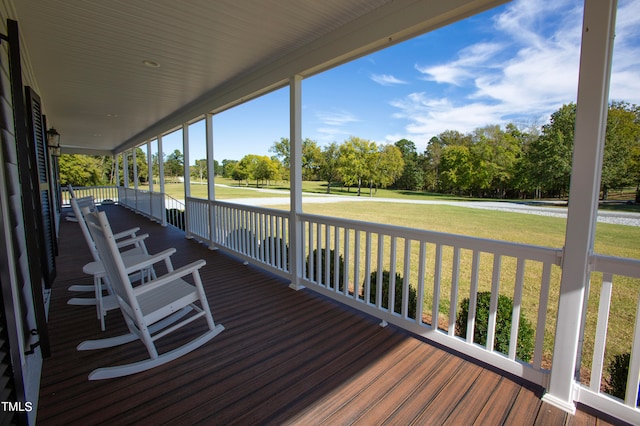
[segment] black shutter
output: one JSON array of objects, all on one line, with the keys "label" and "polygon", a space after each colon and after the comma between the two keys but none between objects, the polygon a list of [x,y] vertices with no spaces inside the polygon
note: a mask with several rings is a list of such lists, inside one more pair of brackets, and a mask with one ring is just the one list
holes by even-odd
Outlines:
[{"label": "black shutter", "polygon": [[51,188],[49,182],[49,170],[48,157],[40,98],[32,88],[27,86],[25,89],[26,111],[29,147],[32,152],[31,158],[36,162],[34,169],[37,173],[33,177],[39,196],[40,211],[38,225],[42,225],[39,233],[41,250],[41,265],[46,287],[50,288],[56,274],[55,262],[56,238]]}]

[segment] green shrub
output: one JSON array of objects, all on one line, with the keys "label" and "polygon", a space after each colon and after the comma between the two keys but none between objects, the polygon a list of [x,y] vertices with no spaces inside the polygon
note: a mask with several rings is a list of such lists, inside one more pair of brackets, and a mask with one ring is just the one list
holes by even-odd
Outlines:
[{"label": "green shrub", "polygon": [[[320,255],[321,257],[320,265],[320,270],[318,270],[317,259],[317,250],[314,250],[311,256],[311,262],[313,262],[313,277],[310,278],[316,282],[320,282],[329,288],[335,288],[336,280],[334,276],[335,266],[335,259],[334,250],[329,250],[329,280],[326,276],[325,257],[326,249],[321,249]],[[344,290],[344,272],[345,268],[343,256],[339,255],[338,263],[339,275],[337,279],[339,292]],[[308,272],[310,273],[310,260],[308,256],[306,266]]]},{"label": "green shrub", "polygon": [[[402,313],[403,279],[401,275],[397,273],[395,275],[394,312],[398,313]],[[386,270],[383,270],[382,283],[382,307],[388,309],[389,303],[389,294],[390,272]],[[410,318],[416,318],[417,302],[417,290],[410,284],[409,289],[408,314]],[[370,297],[369,302],[374,304],[376,303],[377,285],[377,271],[373,271],[370,275]],[[363,284],[363,292],[366,283]]]},{"label": "green shrub", "polygon": [[[625,399],[626,388],[630,362],[630,353],[624,353],[622,354],[615,355],[608,365],[608,371],[610,375],[609,379],[607,381],[606,392],[623,400]],[[636,405],[640,405],[640,388],[639,386]]]},{"label": "green shrub", "polygon": [[[509,348],[512,319],[513,303],[512,298],[499,294],[494,345],[494,350],[507,354]],[[491,292],[479,292],[477,296],[475,326],[473,340],[476,344],[486,345],[488,329],[489,310],[491,298]],[[530,362],[534,347],[534,330],[530,322],[521,313],[520,317],[516,353],[516,357],[526,362]],[[467,322],[470,298],[466,298],[461,302],[456,321],[456,335],[466,338],[467,330]]]},{"label": "green shrub", "polygon": [[245,253],[251,253],[252,247],[255,242],[255,237],[254,233],[249,230],[245,228],[239,228],[229,232],[226,236],[224,242],[225,246],[229,247],[233,247],[239,251]]},{"label": "green shrub", "polygon": [[269,237],[261,240],[261,247],[264,247],[264,261],[270,265],[278,267],[278,261],[277,256],[280,255],[280,257],[285,256],[285,264],[279,266],[288,271],[289,269],[289,246],[287,245],[284,246],[284,253],[283,250],[283,242],[282,238]]}]

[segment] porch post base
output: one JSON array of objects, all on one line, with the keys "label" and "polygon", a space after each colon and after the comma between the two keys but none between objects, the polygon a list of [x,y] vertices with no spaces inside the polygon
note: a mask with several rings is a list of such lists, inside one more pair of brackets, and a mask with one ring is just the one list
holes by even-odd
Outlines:
[{"label": "porch post base", "polygon": [[576,406],[573,401],[569,402],[556,397],[548,393],[542,396],[542,401],[547,403],[568,413],[575,416],[576,410]]},{"label": "porch post base", "polygon": [[304,285],[293,283],[295,282],[293,282],[289,284],[289,286],[290,288],[297,291],[306,288]]}]

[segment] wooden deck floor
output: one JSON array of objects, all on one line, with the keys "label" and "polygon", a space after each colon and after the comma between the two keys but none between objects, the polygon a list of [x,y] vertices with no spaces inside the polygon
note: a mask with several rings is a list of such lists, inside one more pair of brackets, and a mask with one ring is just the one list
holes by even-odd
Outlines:
[{"label": "wooden deck floor", "polygon": [[[85,339],[117,334],[125,329],[118,310],[107,315],[107,331],[102,334],[93,308],[67,305],[69,284],[92,283],[80,270],[90,257],[77,224],[65,221],[61,223],[57,278],[51,296],[49,323],[52,356],[44,362],[37,422],[42,425],[97,424],[193,424],[362,424],[366,425],[383,424],[609,424],[603,420],[581,411],[574,417],[541,402],[539,389],[522,384],[414,337],[391,326],[382,329],[376,320],[318,296],[309,290],[294,291],[281,279],[185,238],[179,230],[162,227],[119,206],[105,206],[115,231],[137,226],[150,234],[147,244],[151,253],[175,246],[174,265],[179,266],[203,257],[207,262],[201,273],[215,320],[225,326],[225,331],[201,348],[169,364],[130,377],[92,382],[86,377],[94,368],[131,362],[146,357],[145,349],[139,341],[117,348],[80,353],[74,347]],[[160,343],[164,349],[180,343],[182,336]]]}]

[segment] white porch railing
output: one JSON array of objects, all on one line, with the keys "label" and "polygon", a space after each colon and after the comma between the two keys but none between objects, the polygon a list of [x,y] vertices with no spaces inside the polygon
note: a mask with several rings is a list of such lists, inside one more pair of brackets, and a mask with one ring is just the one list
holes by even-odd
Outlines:
[{"label": "white porch railing", "polygon": [[[640,287],[640,260],[628,259],[599,255],[592,255],[591,259],[592,279],[592,291],[597,291],[595,284],[601,284],[598,305],[591,311],[597,311],[596,318],[596,331],[593,337],[593,353],[591,361],[590,385],[579,384],[578,401],[631,423],[637,423],[640,416],[640,410],[637,406],[638,391],[640,384],[640,298],[638,294]],[[613,397],[601,391],[604,385],[603,374],[605,367],[605,355],[607,348],[607,335],[610,330],[609,326],[611,321],[618,321],[614,330],[629,332],[630,340],[629,351],[630,355],[624,400]],[[637,297],[635,317],[631,314],[624,318],[610,318],[611,303],[622,303],[621,297],[616,297],[614,283],[623,280],[627,281],[625,287],[634,289]],[[584,320],[589,321],[590,317]]]},{"label": "white porch railing", "polygon": [[166,225],[166,218],[165,195],[164,193],[141,190],[132,188],[118,187],[118,203],[146,216],[153,220]]},{"label": "white porch railing", "polygon": [[[543,357],[546,335],[548,348],[552,344],[553,328],[549,328],[548,313],[556,304],[550,303],[550,288],[558,286],[561,250],[503,242],[365,222],[303,214],[300,218],[303,230],[303,283],[319,292],[379,318],[384,322],[392,323],[542,386],[547,386],[549,371],[543,367]],[[493,344],[496,333],[496,315],[499,292],[513,298],[512,321],[508,353],[503,354],[494,349]],[[535,345],[531,362],[527,363],[516,358],[516,346],[521,311],[526,313],[535,330]],[[473,342],[476,313],[476,298],[479,291],[491,291],[491,298],[486,345],[481,346]],[[460,303],[463,298],[469,298],[466,336],[456,337],[456,321]],[[536,306],[522,306],[522,298],[524,291],[538,295]],[[388,295],[383,295],[383,270],[389,271]],[[402,277],[402,292],[397,294],[394,286],[396,272]],[[411,286],[418,296],[411,302]],[[371,282],[371,273],[375,271],[376,282]],[[324,256],[333,258],[323,262]]]},{"label": "white porch railing", "polygon": [[[391,323],[544,387],[548,386],[558,301],[562,254],[562,249],[525,245],[302,213],[298,218],[302,245],[299,249],[302,267],[297,281],[311,289],[378,318],[384,323]],[[188,197],[185,203],[184,223],[186,235],[230,252],[248,262],[253,262],[278,275],[294,280],[289,263],[289,211],[255,207]],[[593,254],[591,261],[593,292],[600,291],[598,307],[589,307],[586,321],[596,322],[595,332],[589,331],[584,341],[591,341],[592,351],[582,349],[589,359],[582,365],[590,365],[590,384],[576,384],[576,401],[632,423],[640,419],[640,411],[635,405],[640,383],[640,296],[636,296],[636,316],[624,319],[632,330],[626,397],[624,401],[602,392],[611,303],[616,303],[614,280],[633,280],[624,286],[640,290],[640,261]],[[115,188],[76,188],[76,194],[112,199],[157,220],[165,220],[165,195],[121,187],[114,198]],[[513,298],[512,322],[507,354],[499,352],[493,347],[499,293]],[[474,341],[477,293],[491,291],[487,343],[481,346]],[[522,312],[535,329],[535,344],[531,359],[527,363],[516,357],[519,323]],[[462,299],[469,299],[466,336],[457,336],[456,321]],[[388,271],[391,283],[384,293],[382,271]],[[398,292],[394,284],[396,273],[403,284]],[[537,302],[523,305],[524,295]]]},{"label": "white porch railing", "polygon": [[[303,242],[300,250],[303,266],[300,279],[304,285],[348,305],[464,353],[543,386],[547,386],[549,371],[544,368],[543,350],[553,346],[553,324],[549,323],[548,314],[558,302],[550,299],[550,289],[558,287],[561,250],[549,248],[523,245],[350,220],[303,214],[299,217]],[[186,204],[189,227],[186,234],[227,250],[247,261],[255,262],[272,271],[293,280],[289,266],[289,212],[193,198],[188,198]],[[498,293],[506,294],[514,300],[509,349],[505,355],[493,349]],[[476,296],[479,291],[492,291],[487,345],[481,346],[473,342]],[[531,319],[535,332],[535,345],[531,361],[524,362],[516,358],[516,346],[521,310]],[[456,336],[456,319],[460,301],[469,297],[469,317],[466,337]],[[396,294],[394,285],[390,285],[388,293],[383,299],[382,270],[389,270],[389,276],[402,275],[403,285],[401,294]],[[536,306],[522,306],[523,292],[533,292],[537,299]],[[410,286],[417,294],[415,306],[409,307]],[[370,273],[379,271],[376,282],[371,282]],[[389,309],[397,304],[402,308]]]},{"label": "white porch railing", "polygon": [[[92,196],[97,204],[100,204],[104,202],[118,202],[118,189],[114,186],[97,186],[95,187],[74,187],[73,189],[76,197],[80,198],[88,196]],[[61,188],[61,192],[62,206],[66,207],[70,207],[70,195],[67,186]]]},{"label": "white porch railing", "polygon": [[246,261],[256,262],[270,271],[287,278],[291,278],[288,261],[289,235],[289,211],[246,206],[220,201],[211,201],[194,198],[187,198],[186,202],[188,227],[187,236],[196,238],[211,245],[225,249]]}]

